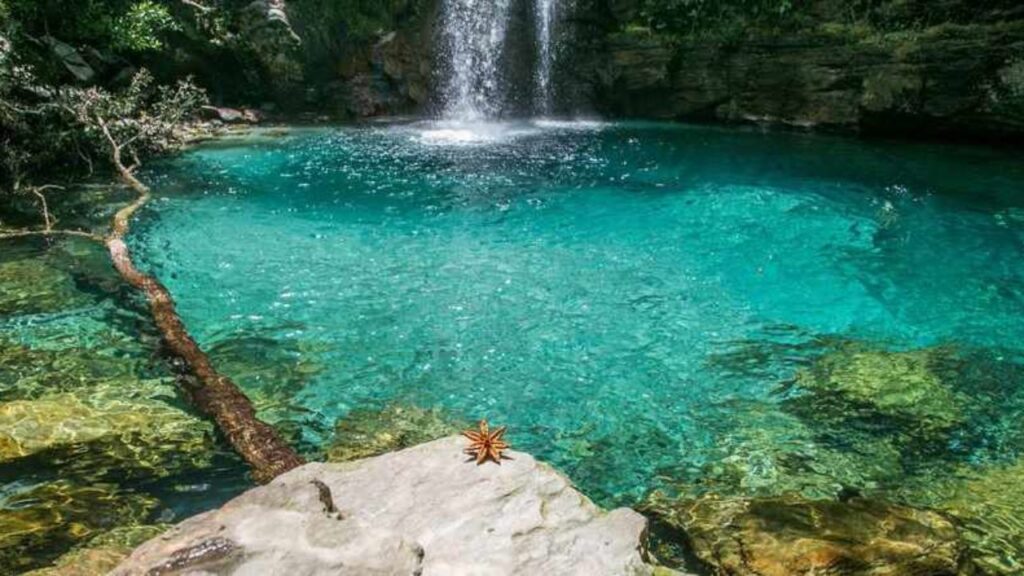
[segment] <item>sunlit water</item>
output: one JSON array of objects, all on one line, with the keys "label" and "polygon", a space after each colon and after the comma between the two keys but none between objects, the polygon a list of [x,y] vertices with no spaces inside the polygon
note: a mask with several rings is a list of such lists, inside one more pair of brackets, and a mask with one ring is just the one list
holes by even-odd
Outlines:
[{"label": "sunlit water", "polygon": [[[288,411],[312,447],[329,442],[333,423],[353,410],[396,404],[444,408],[456,417],[508,424],[512,443],[559,467],[602,503],[633,503],[654,486],[676,482],[700,483],[703,471],[729,455],[736,431],[771,425],[789,393],[787,383],[825,341],[854,341],[891,351],[947,344],[988,358],[998,373],[1013,375],[990,391],[957,390],[976,405],[997,398],[1003,414],[994,421],[988,411],[948,441],[959,466],[1013,461],[1022,447],[1020,352],[1024,329],[1024,170],[1012,155],[981,149],[861,143],[833,138],[656,125],[553,121],[483,126],[415,124],[296,130],[287,135],[203,147],[150,171],[157,197],[132,238],[143,265],[167,282],[192,333],[209,349],[245,337],[295,352],[291,360],[324,366],[290,397]],[[270,384],[240,378],[252,393]],[[781,418],[777,437],[786,437],[791,421]]]}]

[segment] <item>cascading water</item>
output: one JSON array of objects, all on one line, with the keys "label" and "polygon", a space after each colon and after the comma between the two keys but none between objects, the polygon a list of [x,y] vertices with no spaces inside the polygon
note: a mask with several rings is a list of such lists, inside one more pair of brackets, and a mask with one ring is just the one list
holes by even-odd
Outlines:
[{"label": "cascading water", "polygon": [[551,75],[554,59],[554,27],[557,5],[556,0],[536,0],[535,10],[538,57],[536,75],[536,111],[542,115],[550,114],[552,103]]},{"label": "cascading water", "polygon": [[500,64],[508,27],[510,0],[444,0],[442,18],[442,38],[447,76],[442,88],[443,106],[443,115],[449,119],[469,121],[498,116],[502,105]]},{"label": "cascading water", "polygon": [[[441,86],[442,115],[445,120],[460,122],[472,122],[499,117],[510,100],[501,90],[508,79],[503,73],[503,57],[513,55],[507,52],[508,31],[516,0],[443,0],[441,28],[441,46],[443,79]],[[532,3],[534,41],[537,58],[533,77],[534,111],[541,115],[550,114],[552,107],[552,71],[556,53],[556,21],[559,9],[559,0],[527,0]],[[514,90],[528,91],[527,87],[513,86]]]}]

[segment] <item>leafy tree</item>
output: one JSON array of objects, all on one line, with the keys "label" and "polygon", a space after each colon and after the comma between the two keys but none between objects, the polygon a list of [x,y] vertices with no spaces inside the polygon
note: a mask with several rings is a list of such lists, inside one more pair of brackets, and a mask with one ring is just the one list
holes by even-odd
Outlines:
[{"label": "leafy tree", "polygon": [[112,45],[115,49],[139,52],[150,50],[158,50],[164,46],[160,36],[165,32],[179,29],[179,26],[172,17],[167,7],[149,0],[144,0],[130,6],[125,14],[115,19],[111,27]]}]

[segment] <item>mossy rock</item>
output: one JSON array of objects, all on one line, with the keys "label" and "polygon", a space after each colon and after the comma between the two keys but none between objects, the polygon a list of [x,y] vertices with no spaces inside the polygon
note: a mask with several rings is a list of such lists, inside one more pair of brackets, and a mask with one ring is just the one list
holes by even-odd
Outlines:
[{"label": "mossy rock", "polygon": [[957,485],[951,498],[936,505],[958,519],[961,527],[962,536],[969,549],[968,557],[978,573],[1005,576],[1024,573],[1024,461],[1008,466],[970,472],[968,477]]},{"label": "mossy rock", "polygon": [[392,405],[379,410],[365,409],[355,410],[336,424],[334,441],[327,450],[327,461],[341,462],[370,457],[416,445],[457,433],[467,425],[452,419],[441,410],[436,408],[427,409],[413,406]]},{"label": "mossy rock", "polygon": [[947,430],[963,422],[961,400],[933,369],[933,363],[941,358],[941,349],[928,349],[905,352],[893,352],[871,349],[853,344],[842,346],[820,357],[811,367],[798,371],[795,380],[797,386],[824,401],[822,407],[833,401],[848,415],[873,415],[906,422],[923,431]]},{"label": "mossy rock", "polygon": [[156,500],[146,496],[124,492],[112,484],[77,485],[66,481],[58,481],[35,486],[0,498],[0,574],[16,574],[35,567],[54,558],[69,547],[112,530],[117,527],[139,524],[153,511],[157,504]]},{"label": "mossy rock", "polygon": [[50,265],[42,258],[25,258],[11,261],[0,262],[0,284],[3,288],[0,292],[0,317],[6,316],[50,313],[66,309],[78,307],[90,300],[76,289],[72,276],[66,272]]},{"label": "mossy rock", "polygon": [[905,474],[899,449],[888,439],[862,434],[848,435],[848,443],[842,448],[827,445],[818,437],[818,432],[796,417],[780,411],[777,406],[765,404],[738,406],[736,426],[721,436],[691,485],[683,486],[680,492],[694,496],[709,493],[734,496],[767,497],[793,493],[812,499],[830,499],[846,492],[871,490],[900,478]]},{"label": "mossy rock", "polygon": [[721,498],[711,495],[696,500],[678,501],[654,493],[642,509],[661,523],[677,531],[678,538],[685,541],[692,554],[708,567],[711,573],[738,576],[773,576],[827,574],[835,576],[957,576],[963,551],[954,523],[940,514],[879,501],[858,498],[846,501],[804,499],[791,496],[772,498]]},{"label": "mossy rock", "polygon": [[212,451],[212,429],[209,424],[165,402],[124,387],[115,381],[100,390],[90,390],[87,395],[57,394],[33,400],[21,400],[0,404],[0,463],[40,453],[78,445],[89,445],[96,449],[82,456],[98,464],[105,459],[132,467],[147,467],[159,475],[166,473],[162,468],[170,462],[194,459],[189,463],[199,465]]},{"label": "mossy rock", "polygon": [[170,525],[137,525],[117,528],[94,538],[85,545],[76,548],[58,558],[52,566],[28,572],[23,576],[104,576],[109,573],[128,557],[134,548],[166,531]]},{"label": "mossy rock", "polygon": [[0,393],[5,400],[30,399],[57,392],[70,392],[92,387],[100,387],[114,379],[121,382],[126,390],[138,390],[139,375],[144,373],[148,368],[142,358],[101,353],[95,350],[81,348],[59,349],[53,350],[32,348],[13,342],[0,340]]}]

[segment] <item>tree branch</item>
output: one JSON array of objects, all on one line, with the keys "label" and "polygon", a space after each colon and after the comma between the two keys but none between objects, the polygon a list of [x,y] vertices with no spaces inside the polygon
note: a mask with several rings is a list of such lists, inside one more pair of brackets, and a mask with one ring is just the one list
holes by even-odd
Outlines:
[{"label": "tree branch", "polygon": [[84,231],[55,229],[47,230],[23,229],[25,230],[0,231],[0,239],[6,239],[27,237],[34,236],[55,236],[59,235],[79,237],[102,243],[106,240],[103,236]]}]

